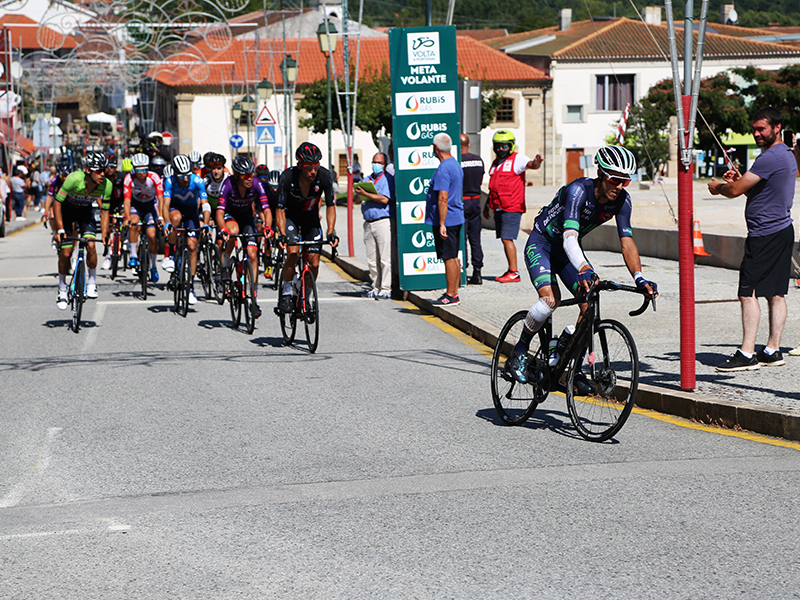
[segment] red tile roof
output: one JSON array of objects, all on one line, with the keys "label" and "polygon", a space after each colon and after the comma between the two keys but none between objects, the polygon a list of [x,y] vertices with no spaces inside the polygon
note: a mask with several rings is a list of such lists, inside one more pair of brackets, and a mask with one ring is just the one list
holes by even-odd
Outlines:
[{"label": "red tile roof", "polygon": [[486,28],[482,29],[475,29],[457,30],[457,36],[462,36],[469,37],[481,41],[507,36],[509,35],[506,29],[493,29]]},{"label": "red tile roof", "polygon": [[44,49],[48,50],[73,49],[77,46],[75,39],[52,28],[40,26],[37,22],[24,15],[7,13],[0,18],[0,25],[11,31],[12,46],[16,48],[21,46],[23,50],[37,50]]},{"label": "red tile roof", "polygon": [[[584,21],[573,23],[569,30],[559,31],[553,27],[486,41],[493,48],[507,48],[513,44],[554,35],[554,40],[512,51],[514,55],[547,56],[564,61],[583,61],[617,59],[624,60],[661,59],[669,55],[668,30],[667,25],[646,25],[640,21],[623,18],[605,21]],[[704,44],[704,57],[709,59],[800,56],[800,49],[784,44],[756,41],[737,36],[707,32]],[[676,38],[679,54],[682,58],[683,42],[683,28],[676,28]],[[750,29],[750,35],[763,35],[762,30]],[[697,34],[695,30],[694,34],[696,50]],[[708,26],[716,29],[716,23]]]},{"label": "red tile roof", "polygon": [[[175,87],[198,86],[217,86],[234,82],[238,84],[245,80],[245,49],[247,53],[247,81],[257,83],[265,77],[278,86],[281,82],[279,65],[283,57],[283,40],[262,40],[256,44],[255,40],[234,39],[228,48],[219,52],[209,48],[206,42],[200,42],[191,49],[202,54],[210,64],[207,78],[203,79],[204,67],[170,66],[170,61],[175,62],[186,57],[173,57],[156,70],[156,78],[162,83]],[[467,78],[500,83],[519,84],[550,81],[543,71],[524,64],[471,38],[457,37],[457,50],[460,75]],[[297,85],[305,85],[326,77],[326,61],[315,38],[286,40],[286,53],[298,61]],[[360,65],[362,77],[371,70],[380,71],[382,63],[389,67],[389,37],[362,38]],[[340,39],[334,58],[337,73],[341,75],[343,62]],[[355,63],[355,42],[352,43],[351,64]],[[191,75],[190,68],[194,70],[195,80]],[[258,62],[258,71],[256,71],[256,54]]]}]

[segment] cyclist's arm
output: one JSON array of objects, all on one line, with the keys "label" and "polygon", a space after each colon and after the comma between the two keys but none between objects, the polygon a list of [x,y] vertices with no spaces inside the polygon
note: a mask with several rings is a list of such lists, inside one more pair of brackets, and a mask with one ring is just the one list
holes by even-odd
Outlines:
[{"label": "cyclist's arm", "polygon": [[132,188],[132,179],[130,174],[127,174],[123,182],[123,225],[127,225],[131,220],[131,210]]},{"label": "cyclist's arm", "polygon": [[61,209],[62,203],[59,201],[55,201],[53,208],[55,224],[55,230],[57,233],[64,229],[62,213]]},{"label": "cyclist's arm", "polygon": [[579,242],[580,216],[586,200],[585,190],[581,185],[573,184],[565,190],[566,198],[563,214],[563,229],[562,240],[563,248],[572,266],[579,272],[589,269],[590,265],[584,254]]},{"label": "cyclist's arm", "polygon": [[327,206],[326,209],[327,234],[330,235],[335,232],[336,216],[336,206]]}]

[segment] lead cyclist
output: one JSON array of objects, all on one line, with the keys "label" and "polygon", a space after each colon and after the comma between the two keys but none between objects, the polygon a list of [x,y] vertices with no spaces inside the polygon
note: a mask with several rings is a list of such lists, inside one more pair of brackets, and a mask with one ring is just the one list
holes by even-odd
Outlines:
[{"label": "lead cyclist", "polygon": [[[525,247],[525,263],[540,300],[528,311],[520,338],[514,348],[508,367],[514,379],[521,383],[528,383],[527,369],[530,358],[527,353],[532,339],[560,303],[561,293],[556,278],[557,274],[574,297],[581,291],[587,292],[597,275],[582,249],[580,241],[584,236],[611,218],[615,218],[624,261],[637,286],[653,297],[657,296],[657,285],[642,275],[639,251],[632,237],[631,218],[632,208],[631,197],[626,190],[636,169],[636,159],[630,151],[620,146],[604,146],[595,155],[598,176],[594,179],[586,177],[576,179],[560,189],[552,202],[541,210],[534,222],[534,226]],[[588,308],[584,302],[580,306],[582,314]]]}]

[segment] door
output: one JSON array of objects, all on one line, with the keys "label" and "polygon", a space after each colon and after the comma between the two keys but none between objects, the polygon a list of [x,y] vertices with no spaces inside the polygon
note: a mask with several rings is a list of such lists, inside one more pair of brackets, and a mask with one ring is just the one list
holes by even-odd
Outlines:
[{"label": "door", "polygon": [[566,183],[569,183],[576,179],[584,176],[584,172],[580,165],[580,159],[584,152],[582,148],[577,149],[571,148],[573,149],[567,149],[566,174],[567,176]]}]

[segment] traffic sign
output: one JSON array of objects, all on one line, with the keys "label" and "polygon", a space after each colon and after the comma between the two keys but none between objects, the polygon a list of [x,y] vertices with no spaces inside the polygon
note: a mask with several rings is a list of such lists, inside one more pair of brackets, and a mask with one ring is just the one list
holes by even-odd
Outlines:
[{"label": "traffic sign", "polygon": [[260,126],[256,126],[257,143],[261,145],[274,144],[275,142],[275,125],[262,125]]},{"label": "traffic sign", "polygon": [[231,136],[229,141],[231,146],[236,149],[240,148],[243,145],[244,141],[241,135],[236,134]]},{"label": "traffic sign", "polygon": [[166,146],[168,146],[172,144],[173,140],[173,135],[170,133],[166,131],[162,133],[162,144]]},{"label": "traffic sign", "polygon": [[266,105],[264,105],[261,110],[255,122],[256,125],[276,125],[277,123],[275,119],[271,113]]}]

